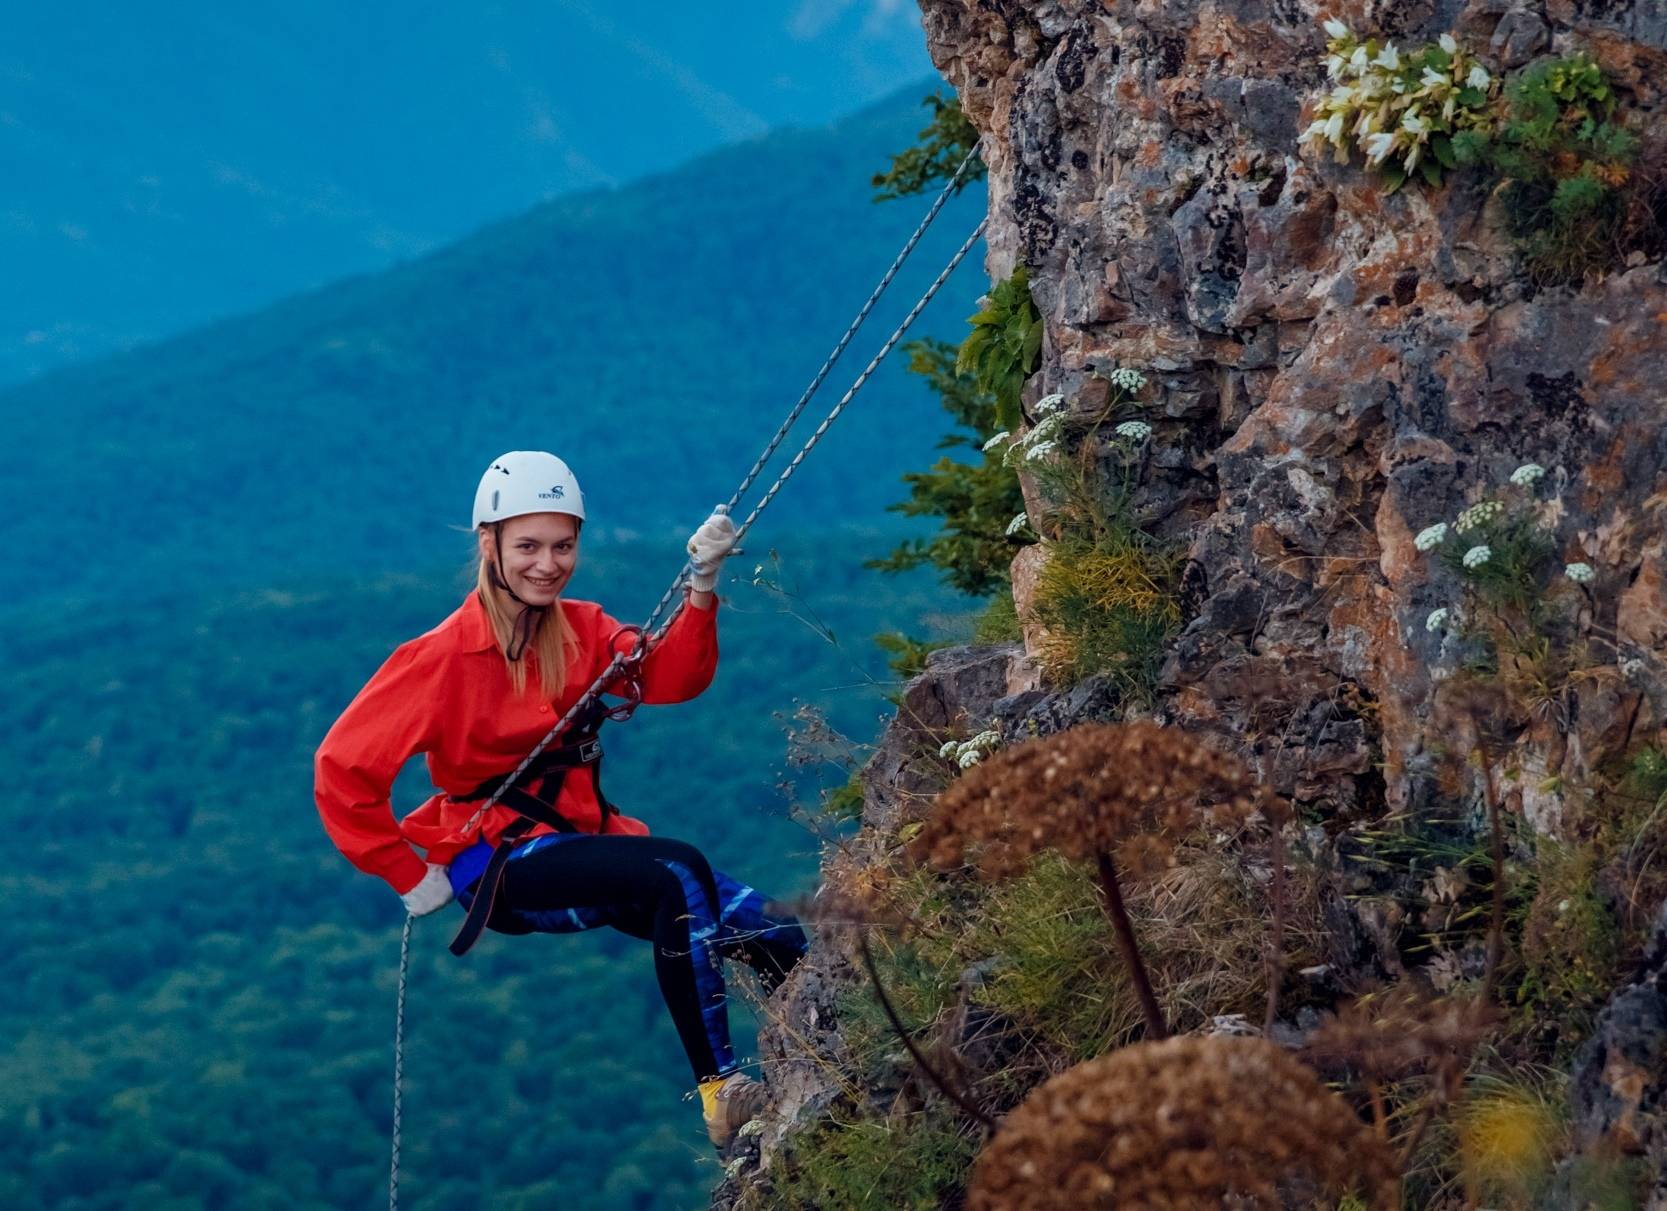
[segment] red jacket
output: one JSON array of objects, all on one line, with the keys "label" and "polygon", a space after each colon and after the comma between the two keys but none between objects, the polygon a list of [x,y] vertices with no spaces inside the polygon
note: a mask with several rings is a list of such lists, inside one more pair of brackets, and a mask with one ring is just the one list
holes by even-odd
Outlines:
[{"label": "red jacket", "polygon": [[[515,698],[504,658],[478,595],[472,591],[456,611],[431,631],[398,647],[330,728],[315,756],[315,800],[328,835],[355,867],[384,879],[399,893],[407,892],[426,875],[425,861],[411,846],[424,847],[428,862],[444,864],[483,836],[490,843],[518,816],[510,809],[497,804],[468,832],[464,826],[481,804],[450,799],[512,770],[601,672],[615,651],[628,650],[635,637],[594,603],[563,600],[559,603],[578,640],[562,696],[553,703],[540,697],[536,660],[530,652],[526,693]],[[711,683],[717,660],[715,605],[703,610],[687,603],[661,640],[651,647],[641,667],[644,703],[674,703],[695,697]],[[580,768],[568,775],[555,807],[581,831],[596,832],[601,816],[592,768]],[[406,760],[425,752],[431,782],[441,791],[397,823],[390,802],[391,787]],[[646,834],[647,826],[629,816],[613,815],[606,831],[617,834]],[[531,835],[553,831],[542,824]]]}]

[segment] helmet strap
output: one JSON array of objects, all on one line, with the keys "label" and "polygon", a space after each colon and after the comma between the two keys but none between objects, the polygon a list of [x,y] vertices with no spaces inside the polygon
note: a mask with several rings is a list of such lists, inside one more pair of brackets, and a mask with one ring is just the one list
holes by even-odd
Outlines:
[{"label": "helmet strap", "polygon": [[494,587],[504,592],[523,607],[516,619],[506,657],[512,662],[519,661],[530,643],[539,631],[544,617],[550,607],[533,605],[519,597],[509,585],[502,571],[501,558],[501,541],[502,521],[492,522],[494,539],[494,558],[488,573]]}]

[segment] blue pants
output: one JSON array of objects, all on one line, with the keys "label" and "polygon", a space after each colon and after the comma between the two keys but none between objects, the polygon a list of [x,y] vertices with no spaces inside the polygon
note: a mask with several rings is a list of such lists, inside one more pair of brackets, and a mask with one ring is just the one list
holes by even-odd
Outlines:
[{"label": "blue pants", "polygon": [[[509,858],[487,927],[503,933],[566,933],[606,926],[655,943],[655,972],[697,1081],[728,1074],[736,1068],[729,1033],[722,957],[740,959],[756,969],[767,991],[773,990],[805,953],[808,943],[795,917],[769,913],[767,897],[711,867],[695,847],[662,837],[554,833],[533,838],[519,845]],[[455,858],[448,870],[457,899],[467,910],[492,848],[481,841]]]}]

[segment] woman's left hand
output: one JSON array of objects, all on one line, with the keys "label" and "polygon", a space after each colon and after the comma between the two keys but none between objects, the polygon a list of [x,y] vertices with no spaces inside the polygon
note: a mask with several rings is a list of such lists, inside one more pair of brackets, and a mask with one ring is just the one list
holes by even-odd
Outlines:
[{"label": "woman's left hand", "polygon": [[724,559],[732,550],[736,541],[736,527],[725,506],[720,505],[689,538],[687,545],[692,572],[689,578],[690,586],[697,592],[711,592],[715,587],[718,569]]}]

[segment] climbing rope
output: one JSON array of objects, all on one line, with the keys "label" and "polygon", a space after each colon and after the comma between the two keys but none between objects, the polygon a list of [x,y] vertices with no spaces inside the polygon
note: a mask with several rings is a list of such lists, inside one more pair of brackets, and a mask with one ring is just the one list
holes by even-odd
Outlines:
[{"label": "climbing rope", "polygon": [[394,1043],[394,1069],[389,1190],[389,1211],[397,1211],[402,1117],[403,1045],[405,1007],[411,938],[414,917],[408,913],[403,928],[400,950]]},{"label": "climbing rope", "polygon": [[895,276],[957,188],[965,174],[978,157],[980,143],[975,143],[951,177],[814,376],[728,501],[727,508],[732,513],[743,495],[747,492],[830,372]]},{"label": "climbing rope", "polygon": [[[579,714],[591,705],[623,671],[641,662],[650,643],[665,633],[683,606],[680,601],[663,623],[659,621],[694,569],[686,562],[650,613],[629,653],[618,653],[538,743],[471,816],[461,831],[468,833],[517,781],[547,747],[568,729]],[[978,225],[786,466],[737,529],[736,546],[903,336],[984,234],[987,218]],[[730,513],[779,446],[900,267],[935,218],[976,155],[976,144],[937,199],[757,460],[727,504],[718,508]],[[389,1190],[389,1211],[397,1211],[401,1131],[404,1013],[409,971],[409,949],[414,917],[407,915],[402,936],[396,1000],[394,1088]]]}]

